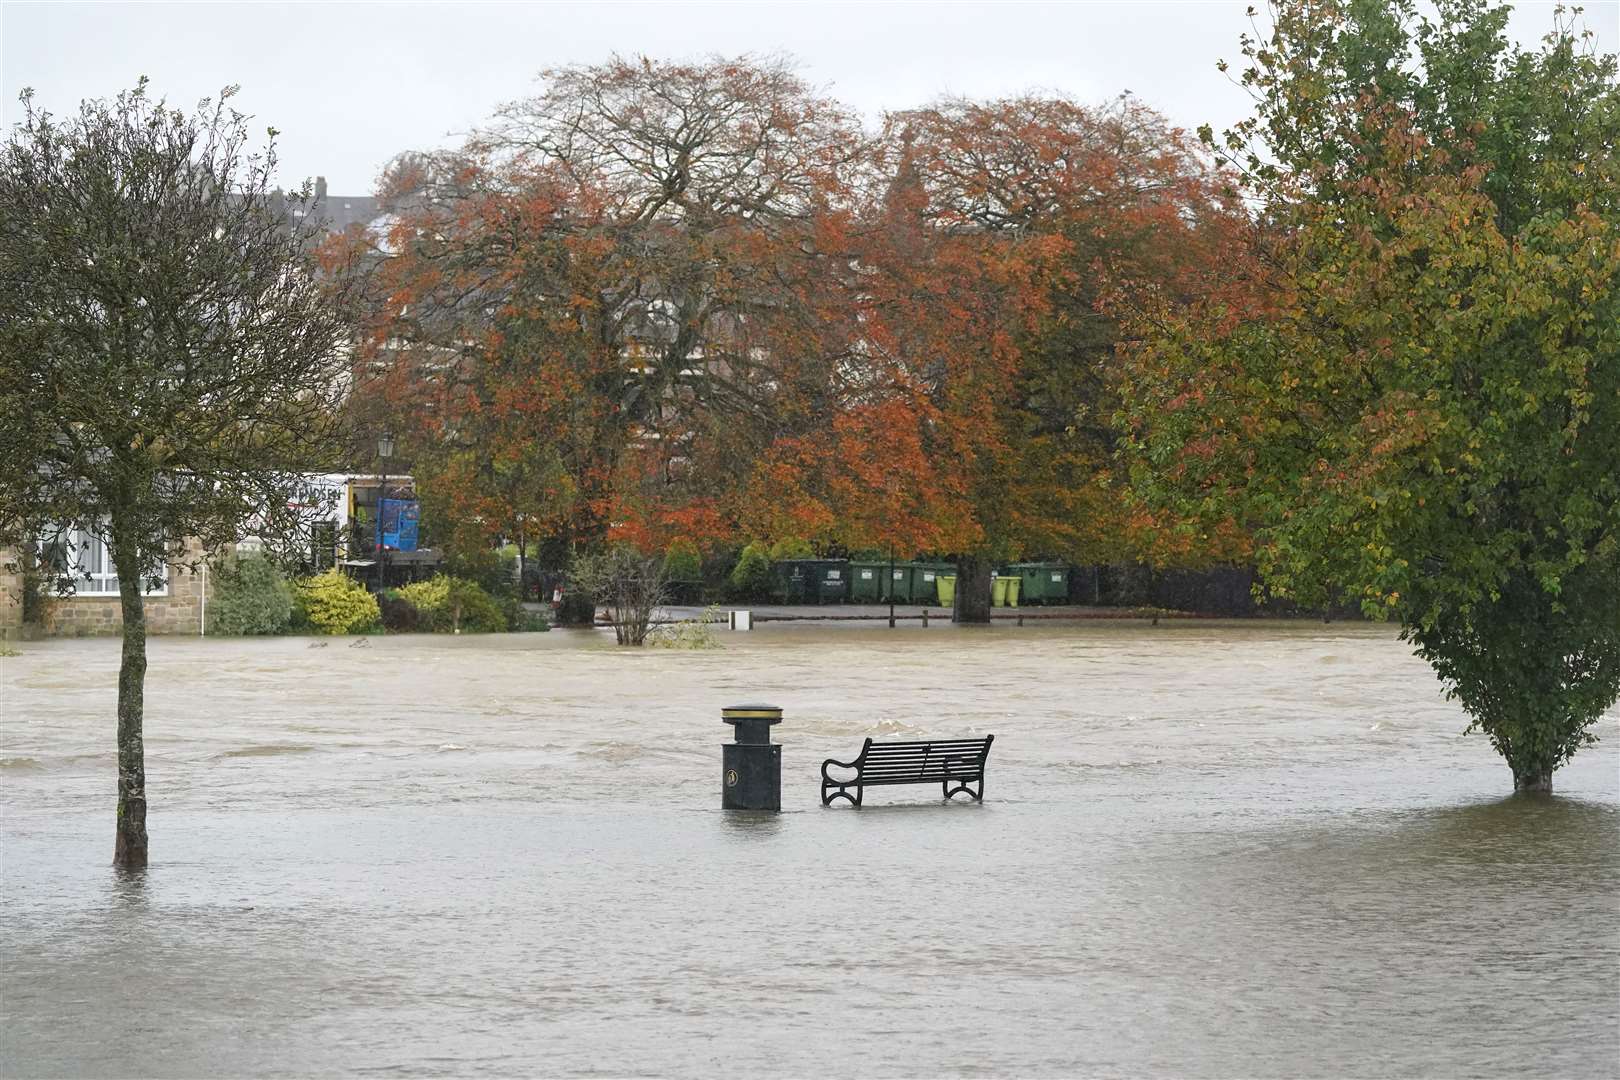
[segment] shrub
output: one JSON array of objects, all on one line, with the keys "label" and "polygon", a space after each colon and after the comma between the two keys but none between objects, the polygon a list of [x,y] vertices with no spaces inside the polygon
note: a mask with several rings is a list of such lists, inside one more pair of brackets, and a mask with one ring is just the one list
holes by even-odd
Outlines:
[{"label": "shrub", "polygon": [[514,595],[516,591],[517,562],[515,546],[509,545],[504,549],[483,548],[472,551],[450,552],[442,566],[442,576],[468,581],[492,596]]},{"label": "shrub", "polygon": [[516,632],[544,632],[550,630],[550,622],[544,613],[527,610],[517,600],[509,599],[501,602],[502,607],[507,619],[507,629]]},{"label": "shrub", "polygon": [[412,604],[418,613],[420,629],[431,632],[501,632],[509,629],[509,616],[500,603],[475,582],[448,575],[437,575],[427,581],[413,583],[397,590],[401,599]]},{"label": "shrub", "polygon": [[656,627],[648,634],[648,642],[657,647],[694,650],[721,648],[720,642],[712,626],[722,621],[718,606],[710,605],[699,617]]},{"label": "shrub", "polygon": [[783,538],[775,542],[769,550],[769,558],[772,563],[788,560],[812,558],[814,554],[813,548],[807,540],[800,538]]},{"label": "shrub", "polygon": [[697,581],[701,579],[701,554],[695,543],[684,537],[677,537],[669,545],[665,552],[664,571],[666,579],[673,581]]},{"label": "shrub", "polygon": [[771,559],[765,544],[761,541],[754,541],[744,548],[730,577],[731,587],[738,597],[752,599],[768,595],[771,585]]},{"label": "shrub", "polygon": [[417,608],[410,601],[399,595],[399,590],[389,590],[378,599],[382,624],[387,632],[400,633],[415,632],[420,629],[421,618]]},{"label": "shrub", "polygon": [[657,555],[645,556],[630,546],[621,544],[597,553],[576,553],[570,568],[570,581],[573,586],[608,607],[612,614],[618,644],[637,646],[644,645],[653,612],[666,601],[666,583],[663,562]]},{"label": "shrub", "polygon": [[564,588],[562,602],[555,611],[560,625],[571,626],[588,626],[594,623],[598,611],[593,595],[569,581]]},{"label": "shrub", "polygon": [[300,580],[297,587],[299,610],[310,629],[323,634],[348,634],[363,633],[376,629],[382,620],[377,600],[361,585],[334,568],[318,575]]},{"label": "shrub", "polygon": [[275,565],[262,557],[245,555],[218,568],[213,580],[214,590],[208,604],[208,628],[210,633],[226,635],[255,635],[284,633],[292,623],[294,605],[293,588]]}]

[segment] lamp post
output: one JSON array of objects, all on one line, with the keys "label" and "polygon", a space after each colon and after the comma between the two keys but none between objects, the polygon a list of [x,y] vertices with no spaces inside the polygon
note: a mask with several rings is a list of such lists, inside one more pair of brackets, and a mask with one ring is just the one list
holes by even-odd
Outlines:
[{"label": "lamp post", "polygon": [[385,431],[377,439],[377,450],[380,463],[380,476],[376,518],[376,533],[375,544],[378,561],[379,575],[378,593],[386,589],[387,557],[387,548],[384,542],[383,520],[387,491],[387,463],[394,453],[395,445],[391,432]]},{"label": "lamp post", "polygon": [[890,629],[895,628],[895,596],[894,592],[895,568],[894,542],[891,541],[889,548],[889,574],[888,578],[889,612],[888,625]]}]

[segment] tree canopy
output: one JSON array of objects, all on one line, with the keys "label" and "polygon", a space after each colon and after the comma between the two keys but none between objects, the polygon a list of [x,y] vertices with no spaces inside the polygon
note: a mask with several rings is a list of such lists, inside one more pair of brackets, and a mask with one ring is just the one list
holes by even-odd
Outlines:
[{"label": "tree canopy", "polygon": [[307,539],[301,528],[322,502],[304,474],[338,466],[343,445],[341,400],[348,381],[349,312],[336,282],[318,272],[308,253],[313,225],[296,227],[271,187],[275,150],[251,151],[246,117],[230,108],[231,88],[187,115],[147,96],[144,82],[111,101],[89,101],[65,121],[36,110],[25,92],[23,117],[0,152],[0,415],[0,537],[72,588],[79,552],[64,549],[64,538],[90,536],[105,544],[116,570],[122,604],[124,648],[119,688],[119,802],[116,857],[124,865],[144,865],[147,851],[142,727],[145,662],[143,587],[169,563],[192,564],[252,533],[274,548]]},{"label": "tree canopy", "polygon": [[1614,57],[1596,54],[1571,18],[1561,17],[1539,51],[1510,48],[1503,34],[1507,9],[1478,0],[1445,0],[1427,16],[1412,2],[1279,4],[1269,35],[1243,39],[1255,115],[1212,143],[1241,174],[1260,215],[1254,242],[1231,259],[1246,269],[1244,287],[1182,304],[1163,303],[1140,323],[1145,341],[1132,355],[1123,417],[1137,490],[1146,506],[1188,513],[1199,528],[1234,527],[1252,534],[1268,589],[1316,605],[1347,598],[1373,617],[1394,618],[1511,766],[1518,787],[1543,788],[1620,691],[1620,170],[1620,97]]},{"label": "tree canopy", "polygon": [[653,549],[675,537],[803,537],[831,547],[967,553],[982,563],[1028,551],[1101,560],[1129,549],[1109,417],[1119,311],[1142,293],[1188,294],[1240,215],[1194,142],[1129,97],[1097,109],[1052,96],[977,103],[953,100],[890,117],[881,136],[868,136],[841,106],[804,84],[781,59],[744,57],[683,64],[630,58],[545,72],[542,93],[506,107],[457,151],[402,159],[383,193],[395,208],[384,235],[370,237],[377,293],[366,348],[386,397],[420,430],[419,481],[431,504],[435,487],[486,494],[488,533],[510,528],[513,489],[496,478],[505,462],[549,463],[551,529],[590,544],[623,540]]}]

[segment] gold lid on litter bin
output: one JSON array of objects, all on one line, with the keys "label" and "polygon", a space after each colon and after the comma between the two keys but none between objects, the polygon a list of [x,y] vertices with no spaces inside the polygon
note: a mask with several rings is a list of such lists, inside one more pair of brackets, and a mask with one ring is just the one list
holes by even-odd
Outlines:
[{"label": "gold lid on litter bin", "polygon": [[722,708],[722,720],[767,719],[780,720],[782,715],[782,708],[761,704],[741,704]]}]

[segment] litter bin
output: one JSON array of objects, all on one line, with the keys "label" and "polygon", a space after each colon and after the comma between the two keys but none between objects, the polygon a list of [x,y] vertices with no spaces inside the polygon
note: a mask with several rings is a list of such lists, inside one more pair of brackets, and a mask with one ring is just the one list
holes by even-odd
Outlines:
[{"label": "litter bin", "polygon": [[1018,607],[1021,590],[1022,579],[1020,575],[1008,575],[1007,584],[1007,606],[1012,607]]},{"label": "litter bin", "polygon": [[953,607],[956,581],[956,573],[940,573],[936,579],[938,599],[939,604],[946,607]]},{"label": "litter bin", "polygon": [[883,578],[887,571],[887,564],[860,562],[852,562],[849,567],[850,585],[850,598],[856,602],[876,603],[884,597]]},{"label": "litter bin", "polygon": [[1006,606],[1008,585],[1010,578],[1004,575],[997,574],[993,577],[992,588],[992,606],[997,607]]},{"label": "litter bin", "polygon": [[722,809],[780,811],[781,745],[772,743],[770,726],[780,723],[782,709],[771,705],[745,704],[724,707],[721,719],[733,727],[733,742],[722,744]]}]

